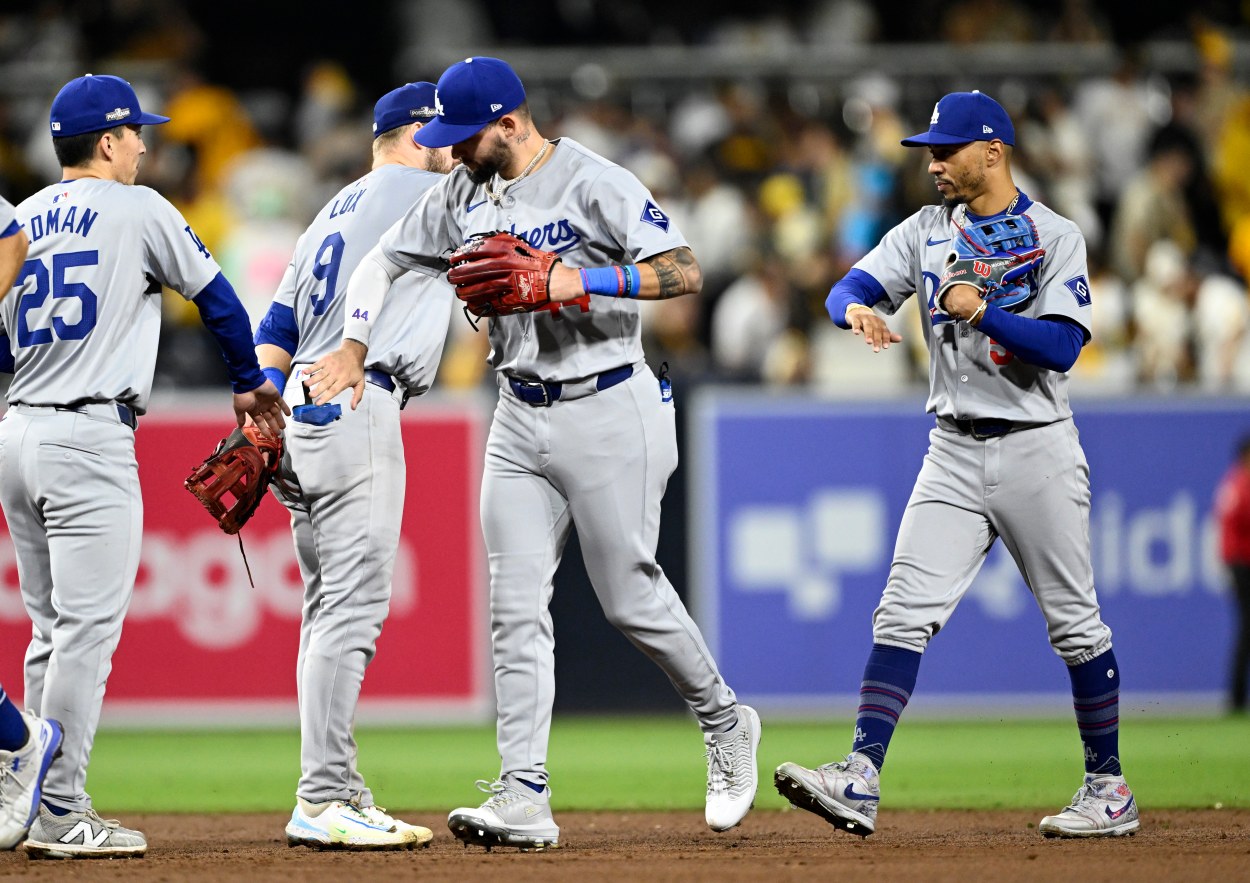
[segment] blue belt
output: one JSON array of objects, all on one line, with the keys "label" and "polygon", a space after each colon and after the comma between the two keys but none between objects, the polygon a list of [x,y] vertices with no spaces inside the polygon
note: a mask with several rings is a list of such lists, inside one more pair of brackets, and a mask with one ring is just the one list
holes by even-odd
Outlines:
[{"label": "blue belt", "polygon": [[394,380],[390,375],[382,371],[375,369],[365,369],[364,376],[366,381],[389,392],[393,392],[396,387]]},{"label": "blue belt", "polygon": [[[531,381],[509,376],[508,381],[512,392],[521,400],[534,407],[548,407],[560,398],[565,386],[562,382]],[[606,390],[628,379],[633,373],[633,365],[626,365],[603,372],[596,377],[594,385],[597,391]]]},{"label": "blue belt", "polygon": [[[111,403],[115,406],[120,422],[133,430],[137,430],[137,416],[135,411],[129,406],[123,403],[115,401]],[[75,405],[57,405],[51,406],[54,410],[81,413],[86,413],[83,409],[85,404],[92,404],[92,402],[86,402]]]}]

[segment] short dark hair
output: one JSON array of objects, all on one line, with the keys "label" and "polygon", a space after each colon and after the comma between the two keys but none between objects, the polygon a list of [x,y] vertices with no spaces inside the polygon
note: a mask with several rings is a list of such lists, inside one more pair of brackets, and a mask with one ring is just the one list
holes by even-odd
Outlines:
[{"label": "short dark hair", "polygon": [[103,135],[111,133],[116,137],[121,137],[120,132],[125,128],[124,124],[114,127],[70,136],[53,138],[53,147],[58,161],[63,168],[72,168],[87,165],[94,156],[95,146]]}]

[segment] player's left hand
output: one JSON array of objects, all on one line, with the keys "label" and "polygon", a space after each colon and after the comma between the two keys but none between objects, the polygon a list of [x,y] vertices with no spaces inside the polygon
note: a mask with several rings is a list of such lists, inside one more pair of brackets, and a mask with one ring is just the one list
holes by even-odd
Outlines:
[{"label": "player's left hand", "polygon": [[305,372],[310,392],[316,405],[326,404],[345,389],[352,388],[353,394],[350,406],[354,411],[363,398],[365,385],[364,374],[364,361],[368,350],[365,345],[355,340],[347,339],[339,347],[316,362]]},{"label": "player's left hand", "polygon": [[273,438],[278,438],[285,425],[284,415],[289,415],[291,411],[276,386],[267,379],[260,387],[245,393],[236,393],[232,399],[238,426],[243,427],[249,417],[263,433]]}]

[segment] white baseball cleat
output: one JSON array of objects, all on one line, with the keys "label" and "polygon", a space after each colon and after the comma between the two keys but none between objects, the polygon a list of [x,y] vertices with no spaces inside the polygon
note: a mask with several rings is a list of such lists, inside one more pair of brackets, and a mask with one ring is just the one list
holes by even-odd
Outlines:
[{"label": "white baseball cleat", "polygon": [[854,751],[842,762],[836,762],[809,769],[787,761],[776,769],[774,779],[778,792],[795,806],[815,813],[837,828],[865,838],[874,832],[880,794],[879,775],[877,769],[867,757]]},{"label": "white baseball cleat", "polygon": [[540,795],[509,773],[503,779],[492,782],[477,780],[475,784],[480,791],[492,795],[477,808],[462,807],[454,810],[448,816],[448,825],[453,834],[467,846],[471,844],[483,846],[488,850],[495,846],[505,846],[538,851],[559,846],[559,829],[554,821],[550,807],[550,789],[545,787]]},{"label": "white baseball cleat", "polygon": [[41,806],[24,845],[30,859],[105,859],[142,857],[146,852],[147,842],[142,832],[123,827],[118,821],[102,819],[94,809],[70,812],[64,815],[56,815],[45,806]]},{"label": "white baseball cleat", "polygon": [[56,720],[44,720],[29,712],[21,712],[29,733],[26,745],[13,751],[0,751],[0,850],[10,850],[25,839],[38,811],[43,781],[53,759],[60,754],[63,732],[61,725]]},{"label": "white baseball cleat", "polygon": [[[288,846],[304,846],[317,849],[368,850],[411,849],[420,844],[417,838],[405,831],[400,830],[393,819],[381,812],[369,814],[351,802],[341,800],[313,803],[300,798],[285,829]],[[427,829],[420,829],[428,834],[425,845],[433,834]]]},{"label": "white baseball cleat", "polygon": [[729,732],[721,734],[705,734],[706,756],[708,764],[705,821],[712,830],[725,831],[737,826],[753,806],[758,787],[757,752],[761,737],[760,719],[753,708],[743,705],[738,705],[738,724]]},{"label": "white baseball cleat", "polygon": [[357,804],[359,809],[369,820],[382,827],[392,827],[400,833],[406,836],[418,847],[428,847],[433,837],[433,833],[430,829],[423,826],[409,824],[390,815],[384,808],[374,805],[362,807]]},{"label": "white baseball cleat", "polygon": [[1123,776],[1097,775],[1087,773],[1081,787],[1074,796],[1070,805],[1056,815],[1043,817],[1038,829],[1047,837],[1095,837],[1133,835],[1139,828],[1139,813],[1134,797]]}]

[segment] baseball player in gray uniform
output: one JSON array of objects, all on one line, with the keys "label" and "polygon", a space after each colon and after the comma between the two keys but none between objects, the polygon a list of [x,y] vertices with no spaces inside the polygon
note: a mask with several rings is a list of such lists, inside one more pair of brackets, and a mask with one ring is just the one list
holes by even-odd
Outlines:
[{"label": "baseball player in gray uniform", "polygon": [[[845,760],[810,769],[786,762],[775,771],[779,793],[841,829],[863,836],[873,833],[880,794],[879,777],[891,736],[914,687],[922,653],[966,592],[996,539],[1002,538],[1045,617],[1052,648],[1068,666],[1078,727],[1084,747],[1085,779],[1070,806],[1039,824],[1045,836],[1082,837],[1131,834],[1138,829],[1138,810],[1121,771],[1118,746],[1119,669],[1094,591],[1089,542],[1089,472],[1068,404],[1068,372],[1090,334],[1091,303],[1084,240],[1077,226],[1017,189],[1009,170],[1015,130],[1004,108],[982,92],[949,93],[936,104],[929,130],[901,143],[929,147],[931,172],[944,204],[923,208],[889,232],[832,290],[826,303],[832,318],[878,351],[900,341],[873,309],[893,315],[914,292],[923,298],[924,331],[930,354],[929,411],[937,415],[927,454],[902,519],[887,585],[873,619],[873,645],[863,677],[852,751]],[[1004,259],[1026,274],[1001,286],[965,284],[1003,264]]]},{"label": "baseball player in gray uniform", "polygon": [[[60,749],[63,733],[59,721],[42,719],[29,712],[23,712],[0,685],[0,850],[10,850],[25,839],[39,806],[42,785],[51,762]],[[0,196],[0,300],[8,294],[26,258],[29,243],[17,220],[13,205]],[[0,362],[11,356],[6,347],[0,354]]]},{"label": "baseball player in gray uniform", "polygon": [[14,378],[8,392],[9,408],[0,422],[0,497],[15,548],[22,597],[34,627],[25,660],[25,700],[33,712],[64,724],[63,755],[50,766],[39,811],[25,845],[32,858],[140,857],[147,850],[143,834],[97,816],[85,788],[88,762],[108,676],[137,571],[142,529],[142,504],[134,446],[134,430],[148,403],[157,349],[163,284],[191,298],[221,347],[235,392],[233,404],[240,425],[249,415],[264,431],[280,432],[286,408],[279,390],[265,379],[256,360],[246,313],[218,266],[177,210],[155,191],[134,184],[145,149],[140,126],[167,122],[167,118],[143,112],[132,87],[118,77],[88,75],[66,83],[51,105],[50,127],[63,178],[20,203],[16,212],[31,244],[11,295],[0,304],[1,350],[11,356]]},{"label": "baseball player in gray uniform", "polygon": [[429,389],[439,362],[455,297],[442,280],[413,275],[398,281],[399,295],[382,311],[365,373],[366,393],[357,410],[342,410],[350,396],[345,390],[340,401],[314,406],[306,394],[304,369],[340,344],[343,331],[342,292],[356,266],[394,222],[453,166],[449,150],[424,148],[412,142],[412,134],[434,116],[435,84],[411,83],[385,94],[374,106],[373,170],[342,189],[320,212],[300,240],[273,303],[256,333],[257,355],[267,375],[285,388],[294,415],[287,429],[283,481],[274,491],[291,512],[296,552],[305,587],[297,676],[301,723],[301,770],[296,805],[286,829],[289,844],[322,848],[387,849],[429,845],[432,831],[395,820],[377,806],[359,771],[352,727],[362,682],[388,611],[404,499],[405,466],[399,416],[404,401]]},{"label": "baseball player in gray uniform", "polygon": [[359,265],[348,286],[343,348],[314,365],[314,393],[321,402],[352,385],[360,398],[365,352],[372,352],[377,310],[393,283],[409,271],[436,277],[447,268],[440,255],[477,233],[510,229],[536,248],[559,253],[563,262],[551,268],[549,309],[490,319],[491,362],[501,391],[487,445],[480,512],[490,569],[492,633],[501,774],[494,782],[478,781],[487,798],[481,806],[458,808],[449,815],[449,827],[466,843],[540,848],[559,845],[559,830],[550,811],[547,754],[554,689],[554,632],[548,607],[555,572],[571,528],[576,527],[594,590],[609,620],[664,670],[695,715],[704,734],[708,760],[707,823],[721,831],[740,823],[755,798],[759,719],[726,685],[696,625],[655,559],[663,492],[677,461],[672,387],[647,369],[640,341],[638,300],[695,294],[702,285],[698,265],[678,230],[636,177],[568,138],[546,141],[534,127],[520,79],[503,60],[475,56],[448,68],[438,82],[438,116],[413,137],[426,146],[449,145],[462,166],[428,192]]}]

